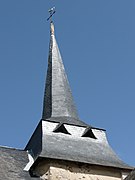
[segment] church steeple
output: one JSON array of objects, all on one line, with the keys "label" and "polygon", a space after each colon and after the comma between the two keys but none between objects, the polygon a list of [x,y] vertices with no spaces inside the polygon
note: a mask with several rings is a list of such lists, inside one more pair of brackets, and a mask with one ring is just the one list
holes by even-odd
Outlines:
[{"label": "church steeple", "polygon": [[74,119],[78,119],[78,115],[74,103],[72,95],[67,77],[60,52],[55,38],[54,27],[52,20],[51,19],[50,26],[50,44],[49,49],[48,66],[46,82],[45,87],[44,102],[43,106],[43,110],[42,119],[44,119],[56,117],[69,117]]},{"label": "church steeple", "polygon": [[[107,168],[106,173],[111,172],[111,175],[114,174],[110,170],[116,168],[120,170],[116,172],[122,172],[120,171],[125,169],[127,170],[131,168],[117,157],[117,156],[111,148],[107,140],[105,130],[93,127],[79,120],[76,109],[74,104],[72,95],[67,78],[62,60],[57,43],[55,38],[54,25],[51,19],[50,27],[50,42],[49,51],[48,66],[44,97],[43,112],[42,119],[36,129],[28,143],[25,149],[32,155],[34,159],[34,163],[31,168],[32,172],[37,172],[33,168],[37,166],[37,164],[43,164],[43,169],[45,169],[52,165],[50,160],[54,161],[55,167],[57,164],[61,165],[57,167],[64,168],[60,173],[64,171],[64,178],[65,176],[65,166],[67,162],[71,164],[75,163],[75,170],[78,165],[78,173],[80,170],[80,165],[91,165],[88,167],[95,167],[95,170],[99,168],[99,172],[101,173],[100,177],[105,179],[109,176],[109,179],[113,179],[108,174],[105,178],[104,173]],[[75,176],[77,180],[79,178],[77,171],[73,172],[75,171],[66,173],[66,174],[71,177]],[[93,172],[88,171],[88,179],[92,177],[92,179],[97,177],[94,172],[94,177],[93,176]],[[51,11],[49,19],[52,17],[53,12]],[[100,172],[103,166],[103,174]],[[46,163],[46,159],[47,160],[49,164]],[[118,173],[119,178],[120,174]]]}]

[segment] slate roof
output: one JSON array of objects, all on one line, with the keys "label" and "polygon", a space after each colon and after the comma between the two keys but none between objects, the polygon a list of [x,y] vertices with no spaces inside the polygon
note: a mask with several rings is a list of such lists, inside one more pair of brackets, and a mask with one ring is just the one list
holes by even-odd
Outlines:
[{"label": "slate roof", "polygon": [[110,167],[115,167],[125,169],[132,169],[131,167],[122,161],[121,161],[108,144],[100,143],[95,140],[88,138],[81,137],[83,138],[81,139],[77,139],[70,137],[70,135],[63,136],[59,134],[53,134],[53,136],[52,136],[48,134],[43,136],[43,141],[42,139],[43,144],[42,151],[40,155],[38,156],[43,157],[56,159],[65,160],[76,162],[85,163],[89,164],[105,166]]},{"label": "slate roof", "polygon": [[[128,169],[132,169],[132,168],[120,160],[111,148],[106,138],[105,130],[93,127],[83,122],[79,119],[73,99],[64,67],[63,63],[57,43],[55,37],[54,30],[54,26],[51,21],[51,28],[49,54],[47,75],[45,87],[44,101],[43,110],[43,114],[42,119],[27,145],[25,150],[32,150],[35,159],[38,159],[38,157],[56,159],[85,163],[104,166],[108,166],[117,168]],[[87,130],[88,126],[90,131],[96,132],[90,137],[82,137]],[[58,126],[60,130],[61,123],[64,132],[60,131],[61,132],[55,131]],[[79,135],[75,135],[77,131]],[[63,133],[68,132],[68,135]],[[37,144],[34,143],[37,142]]]},{"label": "slate roof", "polygon": [[45,88],[44,101],[43,110],[43,114],[42,118],[45,119],[52,117],[60,117],[62,116],[71,117],[75,119],[78,119],[78,115],[77,112],[73,99],[71,91],[67,77],[64,67],[59,49],[55,38],[54,31],[54,26],[52,22],[51,23],[50,45],[49,50],[48,67],[46,81]]},{"label": "slate roof", "polygon": [[[73,118],[71,117],[61,116],[59,117],[52,117],[44,120],[46,120],[46,121],[55,122],[69,124],[71,125],[84,126],[84,127],[91,126],[86,123],[82,121],[78,118],[78,119]],[[45,119],[41,119],[43,120]]]},{"label": "slate roof", "polygon": [[[118,158],[118,157],[112,149],[108,143],[106,136],[106,134],[104,130],[97,129],[89,127],[89,131],[90,129],[92,131],[94,136],[88,137],[82,137],[87,128],[87,127],[72,125],[68,125],[63,123],[62,125],[65,128],[63,132],[61,131],[56,131],[57,126],[60,130],[60,123],[45,121],[41,121],[38,127],[34,133],[31,139],[27,145],[25,150],[29,150],[33,152],[35,159],[38,159],[38,157],[55,159],[69,161],[84,163],[103,166],[118,168],[132,170],[133,168],[128,165]],[[36,146],[35,145],[35,141],[36,143],[37,141]],[[92,137],[97,137],[95,138]]]},{"label": "slate roof", "polygon": [[24,168],[28,162],[29,161],[28,158],[27,152],[22,150],[12,148],[4,147],[0,147],[0,179],[3,180],[33,180],[31,179],[37,180],[41,178],[32,178],[29,173],[30,172],[23,171]]},{"label": "slate roof", "polygon": [[54,25],[52,21],[50,24],[50,42],[49,49],[48,66],[46,79],[45,88],[44,98],[43,107],[42,120],[52,121],[64,123],[81,126],[91,126],[89,125],[88,125],[84,122],[80,120],[78,114],[77,109],[75,105],[70,87],[67,76],[65,70],[61,55],[55,38],[54,29]]},{"label": "slate roof", "polygon": [[124,179],[127,180],[135,180],[135,169]]}]

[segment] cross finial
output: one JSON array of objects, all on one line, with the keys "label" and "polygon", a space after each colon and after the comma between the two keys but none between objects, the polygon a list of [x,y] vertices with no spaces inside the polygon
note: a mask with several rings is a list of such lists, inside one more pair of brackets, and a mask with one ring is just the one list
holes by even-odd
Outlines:
[{"label": "cross finial", "polygon": [[55,7],[52,8],[47,11],[51,14],[50,15],[48,19],[47,20],[47,21],[50,20],[51,23],[52,21],[52,16],[55,14],[56,10],[55,12]]}]

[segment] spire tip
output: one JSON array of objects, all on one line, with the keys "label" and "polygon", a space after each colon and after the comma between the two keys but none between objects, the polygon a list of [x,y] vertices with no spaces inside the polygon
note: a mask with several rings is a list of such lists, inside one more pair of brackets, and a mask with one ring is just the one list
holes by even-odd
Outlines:
[{"label": "spire tip", "polygon": [[52,21],[51,20],[50,27],[50,31],[51,35],[54,35],[54,25]]}]

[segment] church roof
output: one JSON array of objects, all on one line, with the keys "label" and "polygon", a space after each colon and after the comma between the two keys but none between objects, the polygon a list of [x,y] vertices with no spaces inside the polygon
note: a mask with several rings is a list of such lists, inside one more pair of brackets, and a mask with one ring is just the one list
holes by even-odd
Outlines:
[{"label": "church roof", "polygon": [[39,157],[71,161],[90,164],[126,169],[133,169],[118,158],[118,157],[111,148],[107,140],[105,130],[93,127],[85,123],[78,118],[78,116],[69,85],[60,53],[55,37],[54,30],[54,26],[51,21],[51,28],[50,43],[47,75],[45,89],[44,101],[43,110],[43,114],[42,119],[27,145],[25,150],[32,150],[35,160]]},{"label": "church roof", "polygon": [[40,178],[32,178],[29,173],[23,170],[26,165],[27,164],[29,160],[28,161],[28,156],[26,151],[12,148],[4,147],[0,147],[0,179],[11,180],[21,180],[19,179],[28,180],[33,180],[31,179],[37,180]]},{"label": "church roof", "polygon": [[[117,168],[126,169],[134,169],[128,165],[118,158],[118,157],[112,149],[108,143],[106,136],[106,134],[104,130],[92,128],[90,127],[79,126],[55,122],[46,121],[42,120],[39,124],[31,139],[27,145],[25,150],[32,150],[35,160],[42,157],[43,158],[48,158],[61,160],[77,162],[90,164],[93,165],[97,165]],[[35,146],[35,142],[37,142],[36,144]]]},{"label": "church roof", "polygon": [[78,118],[77,110],[76,109],[73,99],[69,84],[66,73],[64,67],[61,55],[55,38],[54,31],[54,26],[52,22],[51,21],[50,27],[51,25],[50,41],[49,54],[48,63],[48,67],[46,80],[45,89],[44,101],[43,110],[43,114],[42,118],[44,119],[52,117],[70,117],[77,120]]},{"label": "church roof", "polygon": [[[24,150],[17,149],[5,147],[0,147],[0,179],[13,180],[17,180],[22,179],[24,180],[39,179],[41,178],[31,176],[37,175],[31,172],[33,167],[40,158],[45,158],[84,163],[92,165],[104,166],[123,169],[129,170],[133,169],[118,158],[118,157],[111,148],[107,140],[105,130],[93,127],[84,122],[79,119],[77,111],[74,102],[62,59],[55,37],[54,30],[54,26],[51,20],[50,27],[50,41],[48,63],[47,78],[46,78],[42,118],[40,122]],[[134,170],[129,177],[134,177]],[[32,157],[32,162],[28,157]],[[130,178],[125,179],[130,180]]]}]

